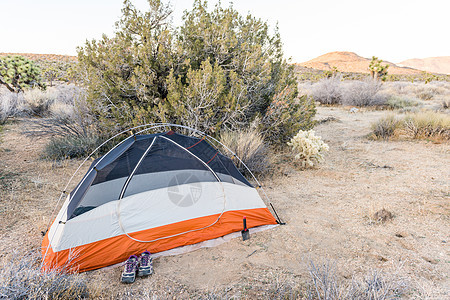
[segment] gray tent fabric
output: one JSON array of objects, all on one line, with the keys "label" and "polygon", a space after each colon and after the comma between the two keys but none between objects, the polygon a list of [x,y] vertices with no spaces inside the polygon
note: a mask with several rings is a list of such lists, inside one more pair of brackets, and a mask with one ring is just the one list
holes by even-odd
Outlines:
[{"label": "gray tent fabric", "polygon": [[82,181],[70,194],[71,200],[67,210],[68,219],[74,218],[94,208],[109,202],[141,192],[182,183],[187,183],[220,181],[253,187],[238,170],[230,159],[221,153],[204,139],[178,134],[172,131],[163,133],[130,136],[119,145],[101,158],[93,162]]}]

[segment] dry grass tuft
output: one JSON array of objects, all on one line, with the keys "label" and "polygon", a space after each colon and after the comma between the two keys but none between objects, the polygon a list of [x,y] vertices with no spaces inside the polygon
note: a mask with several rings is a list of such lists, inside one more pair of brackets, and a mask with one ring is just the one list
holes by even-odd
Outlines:
[{"label": "dry grass tuft", "polygon": [[75,274],[69,274],[59,271],[41,272],[40,267],[40,257],[35,253],[21,253],[15,252],[3,259],[2,266],[0,269],[0,298],[15,299],[83,299],[89,297],[91,293],[88,287],[85,277]]},{"label": "dry grass tuft", "polygon": [[29,108],[22,94],[13,93],[0,89],[0,124],[4,124],[9,117],[18,117],[27,115],[29,112]]},{"label": "dry grass tuft", "polygon": [[373,270],[363,277],[353,277],[350,283],[338,279],[336,266],[328,262],[316,265],[310,260],[309,268],[309,272],[311,280],[307,299],[322,299],[327,300],[350,299],[376,299],[380,300],[400,298],[407,290],[407,283],[402,279],[392,275],[383,274],[377,270]]},{"label": "dry grass tuft", "polygon": [[395,135],[397,129],[400,127],[400,122],[397,117],[393,115],[389,115],[383,118],[382,118],[372,125],[372,137],[375,139],[387,139]]},{"label": "dry grass tuft", "polygon": [[[225,131],[219,136],[222,143],[233,151],[253,173],[262,173],[268,170],[270,164],[269,155],[269,149],[260,133],[254,129],[239,131]],[[247,171],[240,161],[233,157],[233,161],[240,171],[246,173]]]},{"label": "dry grass tuft", "polygon": [[385,139],[393,137],[401,138],[402,137],[412,139],[429,139],[437,141],[446,140],[450,140],[450,115],[443,113],[429,111],[424,112],[411,113],[400,119],[399,119],[393,115],[389,115],[383,118],[382,118],[372,125],[372,133],[371,137],[375,139]]},{"label": "dry grass tuft", "polygon": [[403,122],[406,135],[414,139],[425,139],[430,138],[435,139],[450,140],[450,115],[436,112],[423,112],[414,114],[410,114],[406,116]]}]

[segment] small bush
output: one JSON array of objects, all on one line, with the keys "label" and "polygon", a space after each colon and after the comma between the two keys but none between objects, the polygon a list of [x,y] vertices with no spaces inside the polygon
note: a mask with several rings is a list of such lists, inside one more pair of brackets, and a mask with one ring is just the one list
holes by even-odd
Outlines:
[{"label": "small bush", "polygon": [[429,111],[428,112],[410,113],[403,118],[399,119],[392,115],[387,116],[379,120],[372,125],[372,136],[376,139],[386,139],[394,136],[415,139],[429,139],[427,138],[442,140],[450,140],[450,117],[448,114]]},{"label": "small bush", "polygon": [[48,159],[52,159],[59,160],[69,158],[81,158],[85,157],[91,153],[94,149],[100,145],[104,141],[101,137],[91,135],[85,136],[69,135],[67,136],[63,136],[52,138],[46,146],[44,150],[44,158]]},{"label": "small bush", "polygon": [[0,95],[0,124],[2,124],[10,117],[15,117],[27,115],[29,112],[29,108],[25,101],[22,93],[15,93],[7,91]]},{"label": "small bush", "polygon": [[319,102],[322,104],[341,104],[342,100],[342,96],[341,76],[333,76],[331,77],[322,79],[312,87],[312,96],[314,100]]},{"label": "small bush", "polygon": [[388,87],[393,93],[401,95],[405,95],[408,94],[413,93],[414,87],[414,86],[412,83],[408,82],[394,81],[394,82],[385,83],[385,88]]},{"label": "small bush", "polygon": [[[222,133],[220,137],[222,143],[237,155],[252,172],[257,173],[264,173],[269,167],[269,149],[261,135],[255,130],[247,130],[245,131],[227,131]],[[248,172],[239,160],[233,158],[235,164],[241,172],[246,173]]]},{"label": "small bush", "polygon": [[403,109],[409,107],[414,107],[419,105],[419,101],[407,97],[391,96],[386,102],[385,104],[388,108],[393,109]]},{"label": "small bush", "polygon": [[323,153],[329,150],[329,146],[321,140],[321,137],[315,135],[313,130],[304,131],[300,130],[297,135],[292,138],[287,144],[292,147],[292,150],[295,154],[295,159],[301,160],[304,167],[312,167],[316,164],[320,163],[323,159]]},{"label": "small bush", "polygon": [[51,89],[43,90],[35,88],[34,89],[26,90],[23,96],[31,111],[34,115],[41,116],[47,116],[49,113],[49,109],[51,105],[55,102],[57,95],[55,90],[49,90]]},{"label": "small bush", "polygon": [[400,121],[393,115],[389,115],[383,118],[382,118],[372,125],[372,133],[375,139],[387,139],[393,136],[398,128],[400,127]]},{"label": "small bush", "polygon": [[404,129],[407,135],[412,138],[416,139],[433,138],[448,140],[450,139],[450,116],[446,114],[434,112],[420,112],[422,113],[410,114],[404,118]]},{"label": "small bush", "polygon": [[89,297],[89,291],[87,282],[82,276],[69,274],[59,271],[41,272],[39,263],[40,259],[36,254],[30,253],[26,254],[20,253],[13,253],[10,257],[5,260],[0,268],[0,298],[5,299],[81,299]]},{"label": "small bush", "polygon": [[327,300],[350,299],[376,299],[380,300],[395,299],[399,298],[408,291],[408,284],[397,275],[387,275],[373,269],[369,274],[363,277],[355,277],[348,283],[339,279],[337,275],[337,267],[329,262],[321,264],[315,264],[311,261],[309,265],[310,282],[309,287],[308,299],[323,299]]},{"label": "small bush", "polygon": [[367,79],[363,81],[354,81],[347,83],[343,90],[343,104],[348,105],[361,107],[366,106],[370,106],[383,105],[386,101],[386,97],[379,93],[382,84],[379,80]]},{"label": "small bush", "polygon": [[422,100],[431,100],[442,91],[442,88],[429,84],[422,84],[418,86],[417,86],[415,90],[415,96]]}]

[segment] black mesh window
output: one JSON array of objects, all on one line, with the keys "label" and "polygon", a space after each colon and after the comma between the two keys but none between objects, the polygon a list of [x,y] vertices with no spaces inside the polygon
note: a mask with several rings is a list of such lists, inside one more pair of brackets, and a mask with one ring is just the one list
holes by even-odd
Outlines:
[{"label": "black mesh window", "polygon": [[[221,181],[252,186],[237,169],[229,158],[221,154],[205,140],[169,132],[161,134],[140,135],[130,139],[103,158],[97,169],[93,170],[89,178],[73,197],[73,203],[69,204],[68,213],[72,218],[111,201],[118,200],[123,188],[127,184],[124,197],[154,189],[198,182],[215,182],[218,178],[208,169],[211,168]],[[147,153],[131,178],[129,178],[138,163],[148,149]],[[149,148],[154,139],[153,145]]]},{"label": "black mesh window", "polygon": [[111,201],[118,200],[121,191],[127,179],[150,144],[153,139],[153,137],[143,140],[138,140],[115,160],[100,170],[94,171],[96,174],[94,181],[87,191],[83,198],[73,212],[71,218],[79,215]]},{"label": "black mesh window", "polygon": [[162,137],[158,137],[138,168],[131,179],[124,193],[124,197],[150,190],[166,187],[197,182],[215,182],[217,180],[213,173],[200,161],[192,155],[172,142],[167,140]]}]

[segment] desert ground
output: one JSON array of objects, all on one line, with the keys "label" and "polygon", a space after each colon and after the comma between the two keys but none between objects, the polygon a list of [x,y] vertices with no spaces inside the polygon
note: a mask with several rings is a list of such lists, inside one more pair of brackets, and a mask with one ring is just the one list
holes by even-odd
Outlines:
[{"label": "desert ground", "polygon": [[[352,114],[348,108],[319,106],[316,118],[320,120],[329,119],[315,127],[316,132],[331,148],[318,168],[302,170],[280,160],[278,171],[263,178],[263,185],[279,215],[288,224],[251,235],[250,240],[244,242],[237,238],[213,248],[205,248],[181,255],[161,257],[154,260],[155,273],[149,278],[139,279],[133,285],[125,286],[119,283],[122,267],[116,267],[81,274],[105,298],[112,298],[139,295],[185,298],[201,295],[209,297],[272,297],[282,290],[298,288],[301,292],[310,280],[309,270],[312,262],[316,265],[324,264],[335,270],[339,280],[347,281],[377,272],[392,282],[407,287],[406,298],[448,299],[450,295],[450,234],[449,230],[450,202],[450,144],[427,141],[375,141],[368,139],[370,124],[385,115],[384,111],[362,109]],[[0,153],[1,186],[0,197],[0,257],[5,260],[12,255],[19,256],[27,252],[38,252],[42,238],[41,231],[45,230],[60,193],[67,180],[79,165],[80,160],[67,160],[60,162],[45,161],[39,157],[47,139],[23,135],[21,121],[17,120],[4,126],[1,134]],[[393,217],[385,221],[377,220],[374,214],[381,209],[391,212]],[[81,171],[73,183],[73,187],[82,176]]]}]

